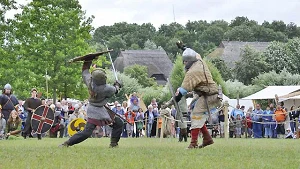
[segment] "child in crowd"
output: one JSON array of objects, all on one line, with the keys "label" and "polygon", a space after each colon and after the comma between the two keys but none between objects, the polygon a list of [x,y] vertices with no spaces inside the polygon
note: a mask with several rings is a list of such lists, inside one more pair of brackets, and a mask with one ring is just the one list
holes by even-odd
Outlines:
[{"label": "child in crowd", "polygon": [[241,134],[242,124],[242,119],[240,114],[237,114],[237,117],[235,121],[237,122],[235,122],[236,126],[236,138],[241,138]]},{"label": "child in crowd", "polygon": [[230,117],[229,120],[229,137],[232,138],[233,138],[234,132],[235,134],[235,127],[236,129],[235,124],[235,123]]}]

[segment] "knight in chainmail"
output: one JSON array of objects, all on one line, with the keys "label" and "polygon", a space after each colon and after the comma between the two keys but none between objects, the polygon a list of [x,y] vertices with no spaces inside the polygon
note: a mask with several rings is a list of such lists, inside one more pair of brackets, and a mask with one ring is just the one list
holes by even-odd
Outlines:
[{"label": "knight in chainmail", "polygon": [[117,116],[108,113],[107,109],[105,107],[109,98],[118,93],[121,86],[119,82],[115,82],[114,86],[106,84],[106,80],[107,78],[105,73],[102,69],[96,68],[90,74],[89,69],[92,63],[91,59],[90,61],[85,61],[82,68],[82,77],[84,82],[87,86],[89,91],[90,98],[89,99],[89,103],[87,107],[87,122],[85,127],[83,131],[79,132],[74,135],[60,146],[71,146],[75,144],[79,143],[85,140],[91,136],[96,126],[101,126],[110,125],[112,128],[112,132],[111,136],[110,147],[114,147],[118,146],[118,142],[119,142],[123,127],[123,121]]},{"label": "knight in chainmail", "polygon": [[[206,120],[208,119],[210,110],[221,106],[221,100],[220,102],[218,87],[214,81],[206,63],[202,60],[201,56],[192,49],[182,46],[183,54],[183,62],[185,66],[186,72],[185,76],[182,83],[181,87],[177,89],[177,93],[175,99],[178,103],[187,93],[193,91],[199,95],[199,99],[197,100],[193,109],[191,113],[191,142],[188,148],[201,148],[205,147],[214,143],[209,133],[205,124]],[[203,140],[202,144],[198,146],[198,137],[200,130],[203,135]]]}]

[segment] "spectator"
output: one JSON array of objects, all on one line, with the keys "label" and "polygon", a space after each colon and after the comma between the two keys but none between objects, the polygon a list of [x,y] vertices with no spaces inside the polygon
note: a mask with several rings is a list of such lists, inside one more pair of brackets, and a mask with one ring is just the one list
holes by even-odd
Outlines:
[{"label": "spectator", "polygon": [[60,122],[59,126],[59,130],[60,134],[59,137],[62,138],[63,138],[64,134],[65,127],[66,129],[67,127],[65,123],[65,120],[67,120],[69,119],[64,117],[66,117],[65,114],[67,114],[62,107],[62,104],[59,102],[56,103],[55,112],[59,113]]},{"label": "spectator", "polygon": [[271,138],[272,136],[271,126],[270,122],[272,121],[272,114],[275,114],[270,110],[270,106],[267,106],[267,107],[263,114],[264,114],[263,119],[264,124],[263,125],[265,131],[264,136],[267,138]]},{"label": "spectator", "polygon": [[122,106],[123,111],[126,112],[127,111],[128,103],[125,101],[123,101]]},{"label": "spectator", "polygon": [[253,112],[252,120],[253,122],[253,134],[254,138],[262,138],[262,123],[261,125],[262,119],[263,111],[260,106],[260,104],[256,104],[256,108]]},{"label": "spectator", "polygon": [[233,138],[233,136],[235,132],[235,123],[230,117],[229,122],[229,137],[232,138]]},{"label": "spectator", "polygon": [[133,129],[134,121],[136,115],[135,112],[132,111],[130,107],[128,107],[127,110],[126,114],[125,112],[125,116],[126,120],[130,123],[129,125],[127,122],[126,127],[128,137],[131,137],[133,133]]},{"label": "spectator", "polygon": [[5,120],[3,115],[0,111],[0,140],[3,139],[4,139],[6,126],[6,120]]},{"label": "spectator", "polygon": [[218,117],[220,128],[220,138],[224,138],[224,123],[225,125],[224,121],[224,117],[225,117],[222,109],[221,111],[220,109]]},{"label": "spectator", "polygon": [[240,106],[241,105],[237,104],[235,109],[232,110],[230,114],[231,119],[236,119],[237,115],[240,114],[242,118],[243,114],[243,112],[240,108]]},{"label": "spectator", "polygon": [[293,133],[289,127],[287,130],[286,128],[287,134],[285,137],[285,139],[295,139],[296,138],[296,134],[295,136],[294,131]]},{"label": "spectator", "polygon": [[248,137],[251,138],[252,134],[252,129],[251,114],[250,113],[246,113],[246,124]]},{"label": "spectator", "polygon": [[72,114],[73,113],[74,113],[75,108],[73,106],[71,102],[68,102],[68,115]]},{"label": "spectator", "polygon": [[154,120],[157,116],[158,115],[153,112],[153,107],[154,106],[150,105],[149,104],[148,109],[145,113],[146,117],[146,121],[147,129],[146,127],[147,131],[147,137],[151,137],[151,132],[153,127],[154,121]]},{"label": "spectator", "polygon": [[134,110],[138,111],[139,107],[139,104],[138,99],[134,99],[130,106],[132,111]]},{"label": "spectator", "polygon": [[143,136],[143,132],[142,134],[143,127],[144,113],[142,109],[143,108],[139,108],[137,113],[136,114],[136,137],[141,137]]},{"label": "spectator", "polygon": [[299,111],[296,111],[294,108],[294,106],[292,106],[289,113],[290,121],[291,132],[293,132],[293,134],[296,130],[296,118],[299,118]]},{"label": "spectator", "polygon": [[83,112],[85,111],[81,110],[79,112],[79,109],[77,109],[70,115],[69,122],[70,122],[75,119],[77,118],[81,118],[84,119],[84,115]]},{"label": "spectator", "polygon": [[236,138],[241,138],[241,133],[242,123],[242,119],[240,114],[237,114],[236,119]]},{"label": "spectator", "polygon": [[68,137],[68,131],[69,117],[70,117],[68,113],[68,108],[67,101],[63,99],[61,102],[61,105],[62,109],[65,113],[64,114],[64,118],[63,116],[64,120],[64,127],[65,125],[64,132],[64,137]]},{"label": "spectator", "polygon": [[8,128],[6,136],[6,140],[7,139],[11,136],[17,136],[20,132],[21,134],[21,120],[17,112],[18,111],[13,110],[11,113],[7,123],[7,128]]},{"label": "spectator", "polygon": [[120,114],[118,115],[124,116],[125,114],[124,110],[122,109],[121,104],[117,104],[117,109],[115,110],[116,112],[114,113]]},{"label": "spectator", "polygon": [[[136,92],[132,92],[134,93],[130,96],[130,103],[131,105],[134,104],[135,99],[136,100],[138,105],[139,99]],[[133,110],[133,109],[132,108],[132,110]]]},{"label": "spectator", "polygon": [[278,105],[276,111],[274,112],[277,125],[277,130],[276,128],[277,134],[277,135],[280,139],[280,137],[283,138],[284,138],[285,132],[284,125],[284,121],[285,123],[287,113],[286,112],[282,107],[283,106]]},{"label": "spectator", "polygon": [[59,101],[56,105],[57,107],[55,108],[54,121],[53,125],[51,127],[49,134],[50,134],[50,138],[57,138],[58,130],[61,133],[60,136],[62,139],[63,133],[62,135],[64,128],[60,126],[64,123],[60,122],[62,121],[61,115],[61,111],[56,109],[60,104]]},{"label": "spectator", "polygon": [[272,116],[271,126],[272,138],[277,138],[277,125],[275,115]]},{"label": "spectator", "polygon": [[155,98],[154,97],[151,101],[151,106],[152,104],[153,108],[157,108],[158,107],[158,103],[157,103]]},{"label": "spectator", "polygon": [[114,102],[114,108],[113,106],[112,111],[116,113],[117,107],[119,104],[119,102],[117,101]]}]

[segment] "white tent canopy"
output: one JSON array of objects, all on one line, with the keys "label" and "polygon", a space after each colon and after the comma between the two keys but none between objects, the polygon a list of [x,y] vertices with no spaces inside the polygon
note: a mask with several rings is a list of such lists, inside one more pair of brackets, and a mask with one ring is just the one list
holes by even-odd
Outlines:
[{"label": "white tent canopy", "polygon": [[275,99],[275,97],[276,93],[279,97],[285,95],[292,93],[298,90],[300,90],[300,86],[269,86],[264,89],[258,92],[244,98],[241,99],[244,100],[253,100],[270,99]]}]

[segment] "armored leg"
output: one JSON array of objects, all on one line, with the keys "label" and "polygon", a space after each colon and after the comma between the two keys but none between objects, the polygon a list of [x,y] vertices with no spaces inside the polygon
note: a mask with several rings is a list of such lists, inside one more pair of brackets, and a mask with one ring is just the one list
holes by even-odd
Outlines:
[{"label": "armored leg", "polygon": [[191,129],[191,141],[189,146],[188,147],[189,149],[193,148],[197,148],[198,146],[198,140],[200,129],[201,128],[193,128],[195,129]]},{"label": "armored leg", "polygon": [[205,125],[200,129],[203,135],[203,140],[202,145],[199,146],[199,148],[203,148],[214,143],[213,140],[206,127],[206,125]]},{"label": "armored leg", "polygon": [[120,139],[121,134],[123,130],[123,125],[124,127],[123,123],[124,123],[119,117],[115,117],[113,125],[111,126],[112,128],[111,140],[110,147],[114,147],[118,146],[118,143]]},{"label": "armored leg", "polygon": [[65,146],[71,146],[75,144],[77,144],[85,140],[91,136],[92,134],[92,133],[96,127],[96,125],[88,122],[87,123],[83,131],[81,132],[79,132],[74,135],[68,140],[64,143],[62,144]]}]

